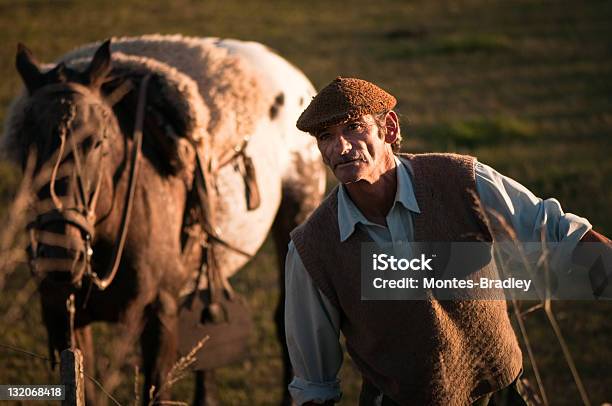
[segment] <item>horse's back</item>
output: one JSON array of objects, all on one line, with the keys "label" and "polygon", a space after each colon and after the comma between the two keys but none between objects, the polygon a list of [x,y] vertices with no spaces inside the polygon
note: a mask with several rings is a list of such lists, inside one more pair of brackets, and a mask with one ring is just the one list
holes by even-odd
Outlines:
[{"label": "horse's back", "polygon": [[[232,39],[223,39],[216,42],[217,46],[225,48],[247,61],[249,65],[259,72],[258,76],[267,92],[274,96],[274,103],[271,107],[269,113],[272,123],[276,122],[281,131],[279,135],[285,147],[294,154],[304,155],[306,159],[320,160],[314,140],[306,134],[298,130],[295,125],[298,117],[308,104],[316,92],[312,84],[302,72],[275,52],[263,44],[251,41],[243,41]],[[290,172],[293,168],[289,162],[285,168]],[[291,178],[291,173],[284,173],[284,178]]]},{"label": "horse's back", "polygon": [[270,120],[275,123],[282,147],[286,149],[286,153],[277,154],[282,173],[283,191],[308,202],[299,202],[303,206],[316,207],[320,201],[325,189],[326,179],[325,170],[314,138],[296,128],[296,122],[301,112],[305,109],[316,92],[311,82],[300,70],[266,46],[256,42],[227,39],[217,41],[218,46],[227,48],[231,53],[239,55],[260,72],[259,76],[267,89],[274,95],[276,104],[269,112],[277,115]]},{"label": "horse's back", "polygon": [[[263,89],[273,96],[268,112],[261,119],[250,139],[246,152],[252,156],[257,175],[257,181],[262,197],[262,204],[257,210],[249,211],[239,197],[243,189],[235,189],[240,183],[238,176],[229,169],[222,171],[218,179],[222,188],[221,192],[235,191],[234,199],[231,192],[220,197],[235,208],[231,212],[240,214],[240,218],[227,216],[220,222],[227,225],[227,239],[237,244],[256,249],[263,243],[274,219],[284,193],[301,200],[310,200],[310,206],[318,204],[324,191],[325,181],[325,173],[314,138],[298,130],[295,125],[298,117],[315,93],[313,86],[302,72],[267,47],[259,43],[228,39],[216,41],[216,45],[227,49],[232,54],[241,57],[252,69],[256,70]],[[242,265],[239,255],[226,252],[227,271],[230,275]],[[302,202],[295,202],[299,206],[303,206]]]}]

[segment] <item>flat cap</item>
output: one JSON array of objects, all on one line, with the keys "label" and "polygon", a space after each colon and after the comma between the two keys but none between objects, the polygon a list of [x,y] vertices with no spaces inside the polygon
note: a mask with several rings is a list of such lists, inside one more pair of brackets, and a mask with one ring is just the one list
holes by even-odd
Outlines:
[{"label": "flat cap", "polygon": [[396,104],[396,98],[374,84],[367,81],[355,78],[346,78],[338,77],[321,90],[312,100],[308,107],[303,111],[296,124],[297,128],[306,132],[314,132],[323,128],[341,123],[369,114],[377,114],[391,110]]}]

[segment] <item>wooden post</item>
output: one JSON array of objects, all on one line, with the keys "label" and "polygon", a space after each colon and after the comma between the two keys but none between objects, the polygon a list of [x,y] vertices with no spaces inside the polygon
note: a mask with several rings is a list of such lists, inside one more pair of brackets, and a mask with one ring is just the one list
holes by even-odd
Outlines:
[{"label": "wooden post", "polygon": [[85,406],[83,356],[79,349],[67,349],[61,352],[61,362],[60,366],[61,384],[65,386],[65,398],[62,402],[62,406]]}]

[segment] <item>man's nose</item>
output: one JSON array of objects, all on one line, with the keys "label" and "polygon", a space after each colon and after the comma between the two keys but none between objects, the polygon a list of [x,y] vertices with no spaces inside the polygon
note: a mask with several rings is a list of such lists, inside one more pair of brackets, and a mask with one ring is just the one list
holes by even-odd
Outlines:
[{"label": "man's nose", "polygon": [[343,155],[351,151],[352,147],[352,145],[346,138],[343,134],[339,134],[337,138],[337,147],[340,154]]}]

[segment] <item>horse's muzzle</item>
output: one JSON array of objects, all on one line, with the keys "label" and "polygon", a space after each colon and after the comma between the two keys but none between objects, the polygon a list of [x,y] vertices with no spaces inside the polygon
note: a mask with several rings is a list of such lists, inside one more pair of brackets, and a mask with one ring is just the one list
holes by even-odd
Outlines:
[{"label": "horse's muzzle", "polygon": [[69,282],[76,287],[80,287],[83,276],[89,268],[92,251],[91,246],[91,239],[93,235],[93,227],[85,216],[75,210],[59,210],[55,209],[37,216],[35,220],[27,226],[31,243],[27,248],[31,272],[40,277],[48,277],[57,282]]}]

